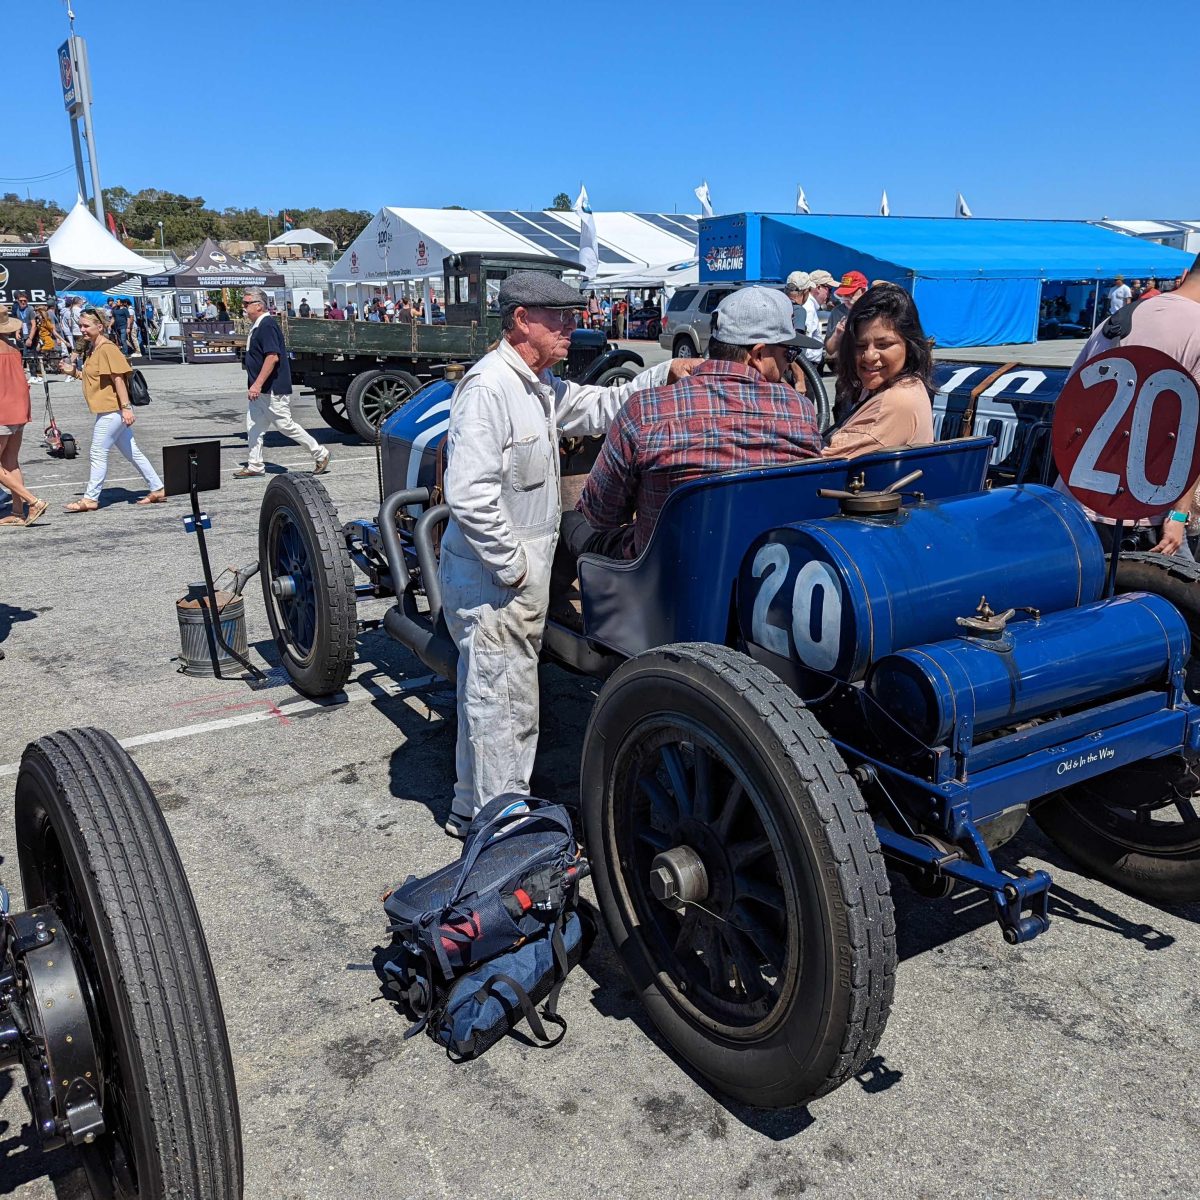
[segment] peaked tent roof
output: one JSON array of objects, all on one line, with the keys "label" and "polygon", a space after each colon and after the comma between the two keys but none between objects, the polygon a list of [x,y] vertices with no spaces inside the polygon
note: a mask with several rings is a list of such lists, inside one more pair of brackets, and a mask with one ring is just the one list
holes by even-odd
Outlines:
[{"label": "peaked tent roof", "polygon": [[147,282],[149,287],[199,288],[246,287],[250,286],[269,287],[281,287],[285,283],[282,275],[252,266],[227,253],[212,239],[208,238],[190,257],[171,271],[156,275]]},{"label": "peaked tent roof", "polygon": [[880,263],[889,264],[923,278],[1031,278],[1047,280],[1107,279],[1119,274],[1171,278],[1190,266],[1192,255],[1079,221],[885,217],[867,216],[809,216],[764,214],[765,223],[829,243],[844,258],[847,250]]},{"label": "peaked tent roof", "polygon": [[310,228],[302,228],[288,231],[271,240],[268,245],[290,245],[294,244],[307,245],[325,245],[336,247],[335,241]]},{"label": "peaked tent roof", "polygon": [[161,264],[145,258],[132,251],[105,229],[80,198],[71,211],[48,240],[52,263],[82,276],[131,275],[151,275],[161,271]]}]

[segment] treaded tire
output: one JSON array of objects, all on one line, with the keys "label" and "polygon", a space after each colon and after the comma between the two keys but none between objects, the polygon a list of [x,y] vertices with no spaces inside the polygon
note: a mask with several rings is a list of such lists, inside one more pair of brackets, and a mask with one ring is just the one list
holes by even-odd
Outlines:
[{"label": "treaded tire", "polygon": [[[400,408],[421,386],[420,381],[409,372],[391,367],[367,371],[355,377],[347,389],[345,403],[347,417],[355,432],[369,444],[378,443],[380,426],[385,418]],[[374,392],[383,387],[390,395],[382,405]]]},{"label": "treaded tire", "polygon": [[[583,751],[581,798],[589,857],[605,923],[617,951],[656,1025],[682,1056],[724,1093],[760,1107],[799,1105],[832,1090],[858,1072],[875,1051],[892,1006],[896,961],[894,916],[887,875],[871,816],[831,741],[794,693],[765,668],[733,649],[709,644],[676,644],[647,652],[623,664],[604,685],[589,722]],[[733,864],[732,900],[716,936],[744,944],[727,997],[717,995],[726,985],[713,974],[722,952],[694,952],[710,913],[677,916],[648,896],[642,876],[652,853],[680,845],[678,830],[696,827],[701,808],[710,825],[691,835],[704,858],[710,884],[704,906],[717,913],[722,903],[722,854]],[[648,754],[659,753],[669,776],[666,752],[651,749],[675,727],[686,730],[679,770],[693,790],[689,817],[680,805],[674,834],[657,827],[663,775],[645,775]],[[741,933],[761,950],[765,924],[786,911],[786,928],[776,937],[776,985],[754,978]],[[764,834],[770,851],[758,850],[754,889],[780,893],[775,909],[760,907],[742,874],[761,842]],[[750,1003],[751,988],[738,980],[777,989],[775,998]],[[700,787],[700,744],[717,748],[709,763]],[[727,778],[732,782],[714,822],[713,805]],[[756,964],[770,963],[772,954],[762,949]],[[703,968],[711,986],[693,982]],[[757,932],[746,911],[761,914]]]},{"label": "treaded tire", "polygon": [[[74,729],[41,738],[26,748],[16,783],[15,816],[20,872],[27,907],[52,903],[69,932],[76,964],[95,999],[89,1006],[104,1080],[106,1133],[82,1152],[94,1196],[156,1200],[233,1200],[242,1195],[242,1147],[235,1081],[220,999],[200,919],[170,831],[141,772],[111,735],[98,729]],[[114,1177],[114,1163],[128,1163]]]},{"label": "treaded tire", "polygon": [[[1064,851],[1094,875],[1119,888],[1166,904],[1200,901],[1200,783],[1188,773],[1188,766],[1200,773],[1200,760],[1192,758],[1189,765],[1178,757],[1138,762],[1050,795],[1031,811],[1040,828]],[[1192,637],[1192,657],[1188,664],[1187,691],[1193,702],[1200,700],[1200,665],[1196,662],[1200,641],[1200,564],[1148,552],[1122,553],[1117,569],[1116,592],[1145,591],[1172,601],[1187,623]],[[1176,804],[1178,790],[1191,791],[1191,800]]]},{"label": "treaded tire", "polygon": [[319,414],[324,422],[331,428],[338,432],[349,435],[355,434],[356,430],[346,414],[345,397],[338,395],[321,393],[316,396],[316,401]]},{"label": "treaded tire", "polygon": [[[310,698],[338,693],[348,680],[354,664],[358,629],[353,567],[337,516],[337,510],[322,483],[313,476],[286,474],[273,477],[264,492],[259,521],[259,556],[263,593],[272,634],[282,662],[297,689]],[[294,600],[277,597],[270,586],[280,575],[291,574],[302,591]],[[285,538],[293,545],[289,554],[281,544]]]}]

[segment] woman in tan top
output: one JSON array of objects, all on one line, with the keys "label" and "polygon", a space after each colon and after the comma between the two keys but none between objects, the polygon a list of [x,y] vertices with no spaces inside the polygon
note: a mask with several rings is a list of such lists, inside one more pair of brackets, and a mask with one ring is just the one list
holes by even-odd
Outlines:
[{"label": "woman in tan top", "polygon": [[39,499],[25,487],[19,463],[19,454],[24,428],[31,420],[30,392],[19,347],[23,328],[21,320],[11,317],[8,305],[0,305],[0,485],[12,494],[13,514],[0,520],[2,526],[30,526],[47,510],[47,502]]},{"label": "woman in tan top", "polygon": [[114,445],[140,472],[150,488],[149,493],[137,501],[138,505],[165,502],[163,483],[134,440],[132,432],[135,416],[130,400],[127,381],[132,369],[118,348],[108,337],[108,323],[102,312],[95,308],[86,308],[80,318],[80,327],[86,346],[81,367],[66,358],[59,364],[64,372],[82,380],[85,401],[96,416],[90,452],[91,470],[89,483],[82,499],[65,505],[66,512],[76,513],[96,511],[106,475],[109,452]]},{"label": "woman in tan top", "polygon": [[882,449],[928,444],[934,441],[931,396],[932,354],[915,305],[908,293],[893,283],[872,285],[855,303],[846,320],[846,329],[838,350],[837,372],[839,392],[858,393],[858,401],[848,417],[828,433],[824,456],[850,458]]}]

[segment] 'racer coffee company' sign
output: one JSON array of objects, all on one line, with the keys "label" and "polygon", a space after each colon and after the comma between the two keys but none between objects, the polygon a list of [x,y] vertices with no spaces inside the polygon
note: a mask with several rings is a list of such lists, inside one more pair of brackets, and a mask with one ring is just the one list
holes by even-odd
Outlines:
[{"label": "'racer coffee company' sign", "polygon": [[0,245],[0,303],[12,304],[16,296],[25,293],[33,303],[47,303],[53,301],[56,295],[49,250],[47,245]]}]

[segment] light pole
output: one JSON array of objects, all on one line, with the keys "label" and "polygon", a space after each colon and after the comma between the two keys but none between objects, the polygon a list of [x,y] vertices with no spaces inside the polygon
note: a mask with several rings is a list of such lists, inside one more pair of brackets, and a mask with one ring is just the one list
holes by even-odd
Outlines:
[{"label": "light pole", "polygon": [[164,228],[164,222],[160,220],[157,222],[160,233],[160,248],[165,266],[165,251]]}]

